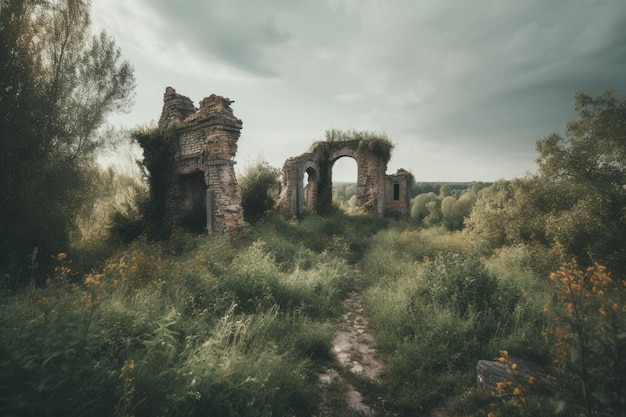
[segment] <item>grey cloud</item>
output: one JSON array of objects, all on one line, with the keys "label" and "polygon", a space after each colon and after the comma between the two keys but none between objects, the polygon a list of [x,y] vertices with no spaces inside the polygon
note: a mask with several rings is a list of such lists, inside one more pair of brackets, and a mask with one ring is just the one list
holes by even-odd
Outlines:
[{"label": "grey cloud", "polygon": [[[451,6],[450,2],[440,2],[440,8],[428,10],[423,16],[406,14],[399,17],[401,25],[377,31],[376,50],[363,45],[355,60],[357,66],[370,68],[370,73],[365,74],[376,93],[398,96],[417,87],[416,96],[423,98],[416,103],[407,103],[402,110],[407,118],[415,117],[411,128],[415,135],[453,143],[469,142],[487,148],[494,145],[518,148],[523,140],[527,147],[540,136],[562,128],[564,121],[571,117],[572,93],[580,88],[595,94],[607,87],[619,87],[624,93],[626,80],[619,76],[626,62],[624,50],[626,31],[625,8],[609,2],[594,6],[586,2],[535,2],[532,7],[526,2],[465,2]],[[490,6],[506,4],[513,8],[490,9]],[[387,50],[381,48],[384,43],[391,45]]]},{"label": "grey cloud", "polygon": [[172,2],[168,0],[145,1],[144,7],[152,9],[167,22],[160,35],[165,43],[179,43],[185,46],[195,54],[207,61],[218,60],[223,61],[245,72],[262,77],[275,77],[279,72],[281,59],[278,53],[280,47],[286,44],[291,37],[289,31],[280,27],[270,7],[264,7],[270,3],[264,3],[220,0],[209,2],[198,0],[190,0],[183,2]]},{"label": "grey cloud", "polygon": [[253,119],[267,132],[284,123],[303,124],[307,126],[283,126],[287,130],[318,130],[320,135],[330,127],[363,128],[387,132],[397,144],[397,158],[402,157],[403,142],[410,150],[420,146],[442,149],[464,149],[466,158],[486,152],[503,156],[503,161],[531,153],[536,140],[554,131],[562,131],[565,122],[573,118],[573,93],[580,89],[594,95],[611,86],[626,94],[626,4],[621,0],[473,0],[416,0],[269,0],[262,2],[250,0],[143,0],[143,5],[163,20],[153,28],[162,45],[180,45],[202,62],[223,64],[218,68],[233,68],[252,76],[257,82],[242,87],[232,80],[219,79],[229,91],[238,90],[237,103],[249,103],[251,115],[239,115],[245,120]]}]

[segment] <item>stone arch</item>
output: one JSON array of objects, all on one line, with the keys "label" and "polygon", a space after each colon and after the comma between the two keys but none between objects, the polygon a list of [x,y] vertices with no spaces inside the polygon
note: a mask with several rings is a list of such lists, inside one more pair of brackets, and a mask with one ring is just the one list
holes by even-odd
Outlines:
[{"label": "stone arch", "polygon": [[[386,197],[390,194],[387,189],[400,181],[395,181],[390,186],[385,173],[387,166],[388,156],[375,151],[368,144],[367,140],[349,140],[333,142],[317,142],[306,152],[300,156],[289,158],[283,166],[283,182],[279,203],[288,214],[295,216],[300,216],[308,206],[321,215],[332,210],[332,167],[337,160],[343,157],[349,157],[355,160],[357,165],[357,205],[361,211],[382,216],[386,213]],[[302,184],[304,175],[308,174],[311,180],[311,173],[314,173],[313,179],[308,182],[306,192]],[[405,181],[402,185],[404,190],[403,196],[408,196],[407,188],[409,183]],[[399,209],[408,215],[408,198],[406,198],[406,207]],[[403,204],[395,202],[394,212]]]}]

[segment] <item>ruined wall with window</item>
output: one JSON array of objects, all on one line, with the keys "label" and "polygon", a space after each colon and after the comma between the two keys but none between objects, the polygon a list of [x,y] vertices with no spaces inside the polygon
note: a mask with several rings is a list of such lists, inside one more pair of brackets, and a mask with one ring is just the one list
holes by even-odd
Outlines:
[{"label": "ruined wall with window", "polygon": [[324,141],[316,142],[306,153],[288,159],[283,166],[283,181],[279,205],[288,215],[299,216],[308,211],[322,214],[332,210],[332,166],[341,157],[351,157],[357,162],[357,176],[356,193],[358,209],[363,212],[384,216],[406,217],[409,213],[409,194],[413,176],[407,171],[401,170],[391,177],[385,174],[390,156],[390,149],[385,150],[373,145],[372,141],[364,140],[348,140],[332,142]]},{"label": "ruined wall with window", "polygon": [[394,175],[385,175],[385,212],[385,216],[401,218],[407,218],[410,213],[410,191],[414,180],[411,173],[403,169],[399,169]]},{"label": "ruined wall with window", "polygon": [[190,98],[177,93],[172,87],[166,87],[162,112],[159,122],[159,128],[175,128],[177,140],[174,162],[174,175],[167,191],[166,213],[171,222],[199,232],[206,231],[213,233],[234,235],[245,225],[241,203],[241,196],[234,169],[237,144],[242,126],[242,121],[235,117],[230,106],[232,101],[227,98],[214,95],[204,98],[197,109]]}]

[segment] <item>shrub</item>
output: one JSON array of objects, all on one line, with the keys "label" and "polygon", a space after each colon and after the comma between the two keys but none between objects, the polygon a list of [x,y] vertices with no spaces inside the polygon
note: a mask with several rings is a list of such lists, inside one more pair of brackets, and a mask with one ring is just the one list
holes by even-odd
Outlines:
[{"label": "shrub", "polygon": [[257,221],[269,211],[273,209],[275,205],[277,197],[280,191],[280,179],[281,173],[279,169],[270,166],[266,161],[259,159],[256,164],[247,166],[243,174],[239,179],[239,183],[241,191],[241,203],[243,210],[245,219],[249,222],[253,223]]}]

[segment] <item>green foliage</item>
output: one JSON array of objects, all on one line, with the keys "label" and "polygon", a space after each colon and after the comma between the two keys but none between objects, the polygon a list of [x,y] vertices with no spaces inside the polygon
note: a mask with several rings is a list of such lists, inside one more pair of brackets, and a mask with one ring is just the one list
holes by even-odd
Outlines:
[{"label": "green foliage", "polygon": [[0,207],[0,259],[4,270],[13,265],[17,271],[24,267],[27,254],[37,247],[42,255],[41,270],[45,270],[50,255],[68,247],[68,236],[75,216],[84,204],[81,193],[90,186],[82,171],[93,162],[94,151],[110,138],[96,134],[110,113],[128,109],[134,86],[133,68],[123,60],[112,38],[103,33],[95,36],[90,35],[90,3],[85,1],[36,2],[24,0],[11,0],[0,3],[0,107],[3,111],[0,121],[0,193],[2,200]]},{"label": "green foliage", "polygon": [[394,146],[385,133],[375,133],[375,132],[351,130],[344,131],[337,129],[330,129],[325,132],[326,142],[338,142],[359,141],[365,144],[368,150],[388,162],[391,156],[391,152]]},{"label": "green foliage", "polygon": [[411,209],[410,214],[411,218],[419,224],[423,224],[427,227],[437,225],[441,219],[441,201],[434,193],[430,192],[425,194],[421,194],[415,197],[411,202]]},{"label": "green foliage", "polygon": [[153,242],[140,239],[109,259],[99,273],[88,274],[81,282],[71,283],[69,262],[64,253],[56,256],[57,272],[45,287],[33,287],[2,297],[0,327],[0,378],[12,384],[0,384],[0,409],[3,415],[113,415],[126,416],[171,415],[198,416],[202,415],[249,416],[284,415],[307,416],[314,414],[319,401],[314,369],[330,359],[330,341],[335,328],[331,323],[340,313],[344,284],[351,272],[345,262],[327,254],[301,253],[301,257],[312,256],[310,267],[305,270],[296,266],[286,271],[260,242],[234,249],[231,242],[173,232],[169,241]]},{"label": "green foliage", "polygon": [[140,235],[145,228],[143,221],[143,206],[148,198],[148,190],[146,185],[143,181],[128,174],[117,172],[111,168],[105,170],[101,168],[95,167],[83,171],[91,187],[83,192],[85,203],[78,213],[70,242],[71,251],[82,266],[80,270],[87,272],[100,262],[109,257],[116,251],[120,249],[122,243],[129,243]]},{"label": "green foliage", "polygon": [[280,179],[281,173],[279,169],[272,167],[263,159],[259,159],[256,164],[247,166],[243,174],[238,180],[241,192],[241,203],[243,210],[245,219],[251,223],[258,221],[261,217],[274,208],[278,196],[280,192]]},{"label": "green foliage", "polygon": [[453,231],[464,229],[465,221],[468,218],[477,199],[477,192],[485,187],[483,183],[457,184],[446,183],[442,184],[437,184],[437,187],[425,187],[423,182],[419,187],[421,189],[436,189],[438,194],[432,191],[417,194],[411,201],[411,205],[410,218],[417,224],[424,227],[430,227],[442,225],[448,230]]},{"label": "green foliage", "polygon": [[175,180],[174,165],[174,158],[178,141],[178,136],[175,123],[165,128],[147,127],[139,128],[130,134],[143,150],[142,166],[146,169],[150,188],[150,198],[145,208],[144,216],[150,237],[159,239],[169,237],[170,229],[166,219],[166,212],[167,194],[171,184]]},{"label": "green foliage", "polygon": [[452,398],[466,392],[475,385],[475,368],[477,360],[493,358],[503,346],[542,363],[548,361],[549,352],[541,335],[545,302],[552,299],[545,285],[539,285],[539,264],[549,265],[548,261],[530,248],[521,247],[500,252],[489,260],[482,259],[461,233],[450,234],[439,228],[417,231],[388,229],[375,236],[361,265],[368,287],[364,297],[365,307],[382,357],[388,368],[384,376],[384,396],[398,413],[405,415],[445,404]]},{"label": "green foliage", "polygon": [[[339,326],[347,291],[363,289],[364,312],[385,368],[377,385],[353,376],[347,381],[357,386],[370,404],[382,404],[387,415],[428,414],[439,408],[448,415],[555,415],[561,414],[618,415],[624,411],[624,283],[598,264],[588,269],[561,262],[564,251],[552,251],[542,242],[527,243],[524,238],[550,222],[517,223],[509,210],[511,225],[502,225],[503,241],[514,236],[517,243],[488,249],[475,232],[448,232],[443,225],[426,229],[369,216],[308,216],[299,221],[266,215],[237,240],[192,235],[174,229],[167,240],[155,241],[142,237],[119,249],[101,266],[95,265],[89,274],[79,275],[64,252],[51,259],[58,266],[46,284],[13,291],[3,288],[0,300],[0,382],[0,414],[7,415],[236,416],[319,415],[329,407],[339,415],[359,414],[346,407],[338,382],[321,388],[317,374],[333,360],[331,341]],[[430,197],[441,202],[441,221],[453,218],[455,204],[478,193],[476,210],[504,210],[511,201],[539,201],[540,197],[557,209],[562,202],[551,202],[550,192],[555,183],[527,179],[494,184],[490,189],[433,193]],[[514,373],[510,357],[520,357],[545,368],[549,376],[544,386],[523,378],[490,396],[476,392],[476,361],[501,357]],[[110,173],[92,173],[106,184],[123,179]],[[31,266],[36,269],[40,254],[34,253]],[[102,190],[115,194],[116,183]]]},{"label": "green foliage", "polygon": [[626,123],[626,99],[617,100],[609,90],[595,99],[579,92],[575,97],[575,107],[579,118],[566,125],[566,139],[554,134],[537,142],[539,174],[525,178],[498,182],[478,193],[478,199],[468,221],[470,235],[492,248],[526,242],[537,242],[548,245],[558,242],[564,245],[567,251],[588,266],[599,260],[615,270],[623,273],[626,258],[619,248],[623,247],[626,225],[623,208],[626,203],[626,166],[623,128]]},{"label": "green foliage", "polygon": [[352,183],[333,183],[333,190],[332,197],[333,205],[343,211],[349,214],[358,214],[358,209],[356,203],[356,184]]}]

